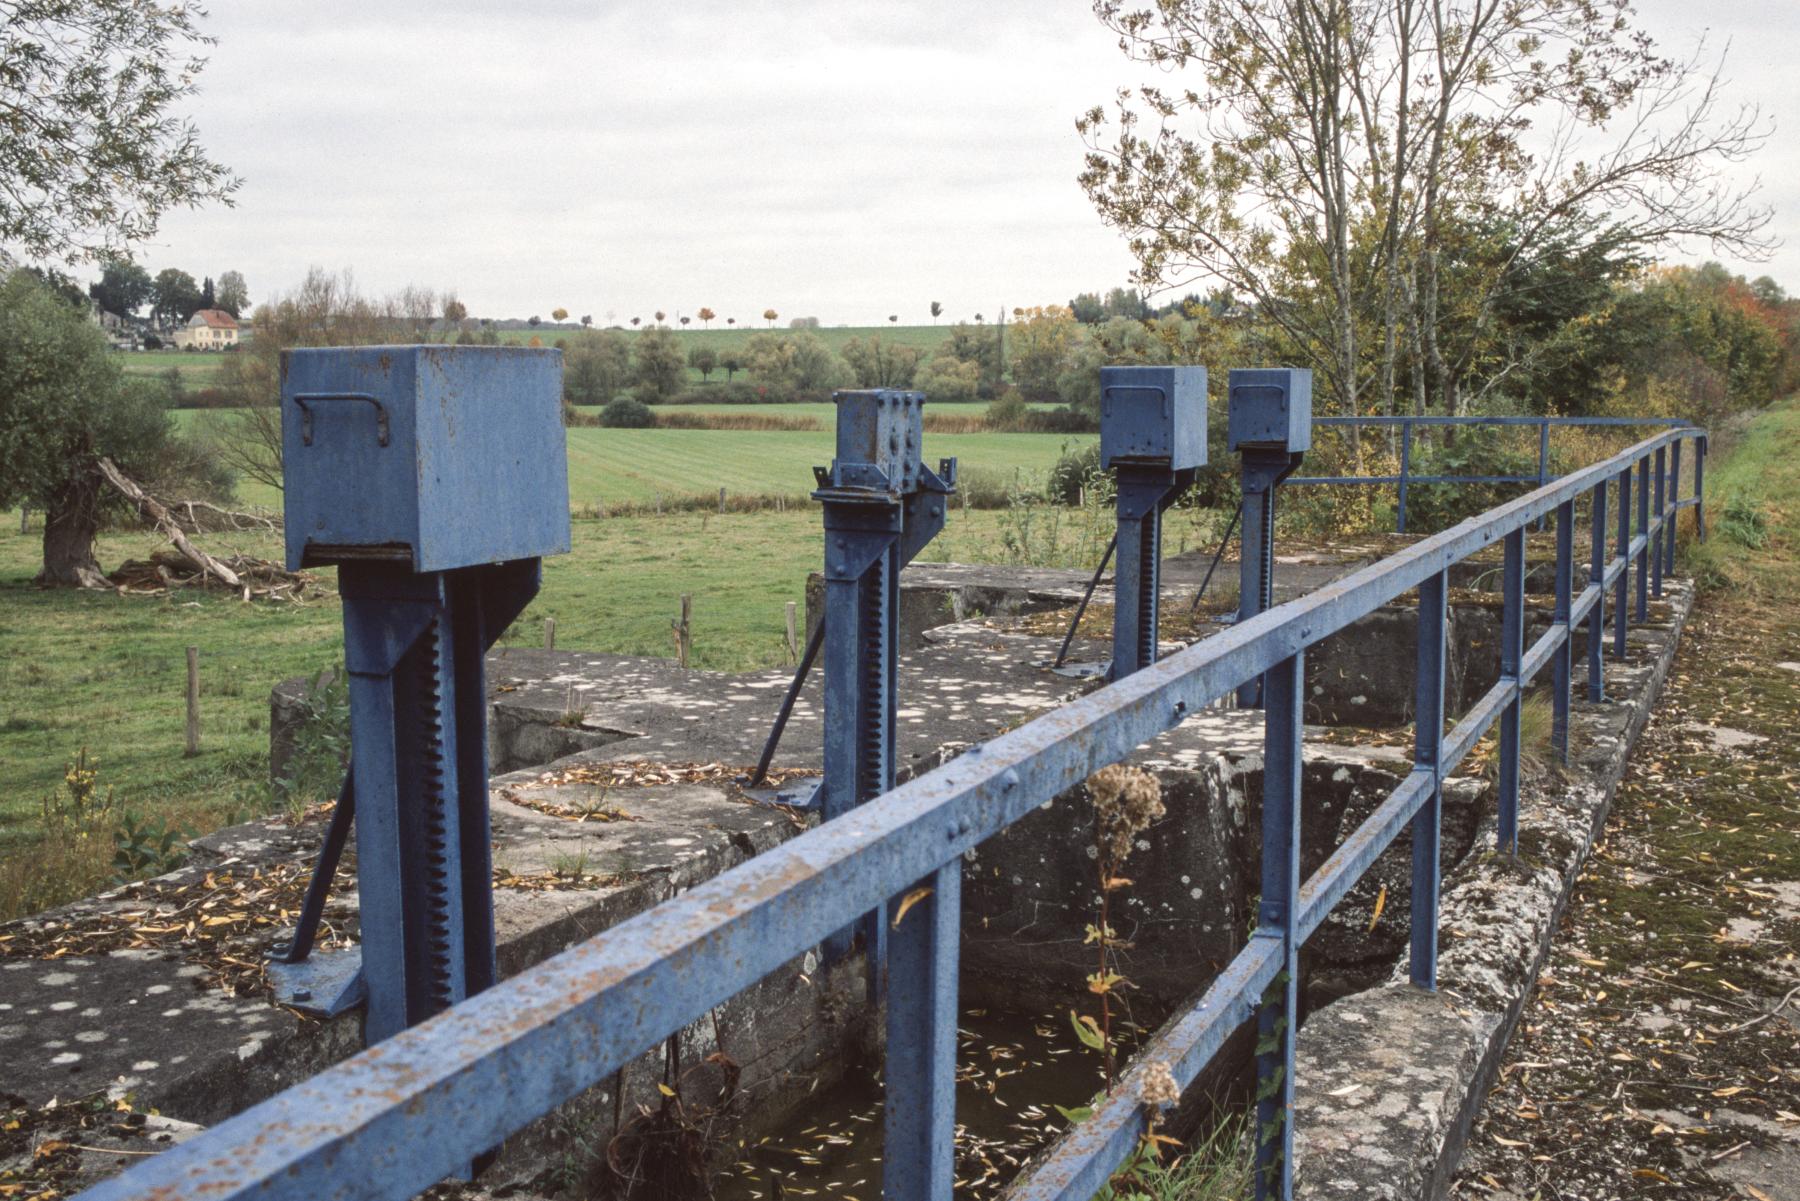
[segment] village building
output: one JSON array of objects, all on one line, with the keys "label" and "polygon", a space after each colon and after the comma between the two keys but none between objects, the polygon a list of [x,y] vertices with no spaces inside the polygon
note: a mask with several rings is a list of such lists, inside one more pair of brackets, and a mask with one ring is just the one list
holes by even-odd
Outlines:
[{"label": "village building", "polygon": [[195,312],[184,325],[175,330],[171,339],[174,345],[182,349],[221,350],[236,346],[239,338],[239,324],[230,313],[219,309],[202,309]]}]

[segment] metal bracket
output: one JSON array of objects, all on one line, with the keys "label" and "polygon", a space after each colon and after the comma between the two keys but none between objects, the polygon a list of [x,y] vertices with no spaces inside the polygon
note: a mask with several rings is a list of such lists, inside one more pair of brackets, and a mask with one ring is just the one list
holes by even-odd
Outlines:
[{"label": "metal bracket", "polygon": [[308,393],[295,394],[292,398],[302,414],[301,427],[302,444],[310,446],[313,441],[313,413],[310,404],[341,401],[366,402],[372,405],[376,412],[378,445],[385,448],[390,443],[390,428],[387,410],[376,396],[366,393]]},{"label": "metal bracket", "polygon": [[333,1018],[363,1003],[368,994],[360,947],[342,950],[323,952],[295,963],[272,962],[265,967],[273,986],[275,1002],[314,1016]]}]

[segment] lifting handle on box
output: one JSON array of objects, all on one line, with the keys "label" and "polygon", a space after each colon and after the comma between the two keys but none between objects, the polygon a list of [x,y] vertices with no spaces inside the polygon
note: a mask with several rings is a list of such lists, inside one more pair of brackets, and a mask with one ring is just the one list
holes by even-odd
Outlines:
[{"label": "lifting handle on box", "polygon": [[1105,386],[1101,390],[1103,399],[1108,393],[1131,391],[1154,392],[1162,399],[1162,416],[1166,419],[1172,417],[1170,396],[1162,386],[1149,384],[1114,384]]},{"label": "lifting handle on box", "polygon": [[313,414],[309,405],[323,402],[350,401],[368,402],[376,411],[378,444],[383,447],[389,446],[389,421],[386,408],[376,396],[365,393],[305,393],[293,395],[292,399],[302,412],[301,435],[303,445],[311,445],[313,440]]}]

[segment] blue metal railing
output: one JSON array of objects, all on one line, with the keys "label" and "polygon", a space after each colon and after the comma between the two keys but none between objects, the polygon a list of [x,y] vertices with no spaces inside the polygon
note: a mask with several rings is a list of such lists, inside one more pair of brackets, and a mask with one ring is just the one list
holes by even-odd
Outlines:
[{"label": "blue metal railing", "polygon": [[[1396,532],[1406,533],[1409,491],[1412,486],[1424,484],[1533,484],[1540,487],[1549,481],[1549,445],[1551,428],[1648,427],[1694,428],[1686,420],[1669,418],[1515,416],[1456,417],[1399,415],[1314,418],[1314,427],[1375,427],[1400,429],[1399,474],[1375,476],[1315,476],[1293,477],[1285,481],[1288,486],[1329,484],[1346,485],[1397,485]],[[1492,427],[1533,427],[1538,431],[1536,475],[1417,475],[1411,471],[1414,431],[1417,426]]]},{"label": "blue metal railing", "polygon": [[[826,938],[852,914],[883,910],[889,947],[884,1196],[895,1201],[948,1201],[952,1192],[959,897],[963,853],[1244,683],[1262,677],[1266,707],[1261,900],[1256,931],[1204,994],[1153,1038],[1109,1097],[1012,1188],[1015,1199],[1087,1201],[1145,1132],[1144,1064],[1162,1062],[1184,1088],[1244,1021],[1259,1021],[1258,1190],[1261,1197],[1291,1195],[1298,948],[1403,829],[1413,829],[1412,981],[1435,988],[1441,784],[1498,721],[1501,849],[1517,848],[1519,709],[1526,687],[1548,663],[1555,677],[1555,750],[1566,758],[1573,630],[1588,625],[1587,695],[1600,697],[1605,603],[1613,592],[1614,655],[1624,655],[1629,576],[1636,565],[1636,620],[1674,562],[1675,515],[1700,501],[1663,487],[1686,439],[1705,449],[1704,431],[1670,429],[1298,599],[1275,607],[1037,719],[449,1009],[87,1192],[93,1201],[133,1198],[405,1198],[428,1186]],[[1299,874],[1304,649],[1417,588],[1421,605],[1414,768],[1309,880]],[[1449,567],[1498,541],[1504,545],[1502,677],[1447,733],[1442,726]],[[1547,515],[1557,523],[1554,622],[1533,645],[1524,646],[1525,528]],[[1574,592],[1576,503],[1587,499],[1591,549],[1587,585]],[[1617,536],[1608,548],[1608,491],[1617,492]]]}]

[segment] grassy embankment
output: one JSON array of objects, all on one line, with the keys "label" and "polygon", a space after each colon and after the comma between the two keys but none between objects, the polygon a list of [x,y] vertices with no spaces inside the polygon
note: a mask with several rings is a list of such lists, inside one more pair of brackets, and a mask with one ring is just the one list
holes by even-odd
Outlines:
[{"label": "grassy embankment", "polygon": [[1709,541],[1697,543],[1684,517],[1681,574],[1694,574],[1704,586],[1661,700],[1621,783],[1603,841],[1595,850],[1473,1137],[1456,1188],[1516,1196],[1775,1197],[1795,1178],[1796,1155],[1781,1134],[1800,1112],[1800,1048],[1795,949],[1800,943],[1800,748],[1792,735],[1800,716],[1800,440],[1800,398],[1756,415],[1708,464]]}]

